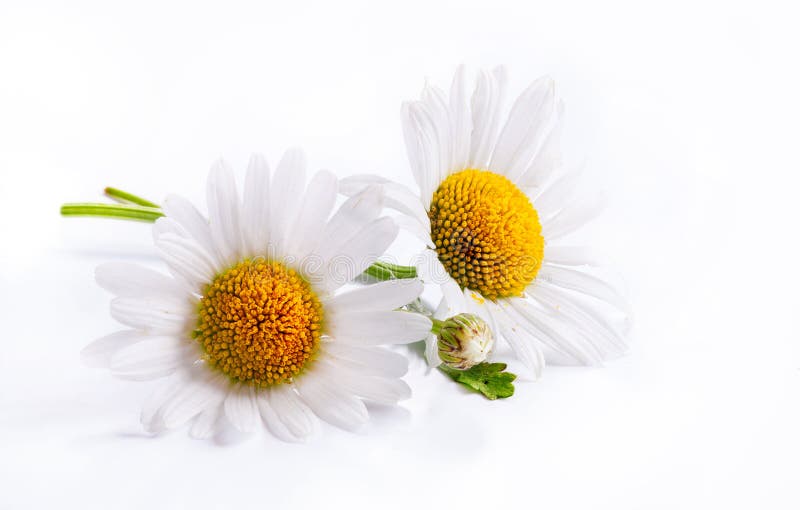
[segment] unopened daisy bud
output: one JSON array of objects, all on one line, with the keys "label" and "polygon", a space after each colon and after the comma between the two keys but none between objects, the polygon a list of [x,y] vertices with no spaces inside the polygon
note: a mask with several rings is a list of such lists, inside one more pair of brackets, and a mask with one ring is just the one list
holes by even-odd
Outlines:
[{"label": "unopened daisy bud", "polygon": [[454,369],[465,370],[485,361],[494,345],[494,339],[491,329],[485,321],[475,315],[465,313],[457,315],[437,324],[439,328],[437,333],[438,343],[438,354],[444,364]]}]

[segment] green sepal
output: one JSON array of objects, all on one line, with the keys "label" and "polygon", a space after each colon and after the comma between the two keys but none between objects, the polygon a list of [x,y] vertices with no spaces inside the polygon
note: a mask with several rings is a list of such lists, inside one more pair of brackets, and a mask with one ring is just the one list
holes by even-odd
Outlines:
[{"label": "green sepal", "polygon": [[489,363],[483,362],[472,367],[466,370],[459,370],[448,367],[445,365],[440,365],[440,369],[455,381],[471,389],[484,395],[487,399],[492,400],[500,398],[508,398],[514,394],[514,387],[512,383],[516,378],[515,374],[504,371],[508,366],[504,363]]}]

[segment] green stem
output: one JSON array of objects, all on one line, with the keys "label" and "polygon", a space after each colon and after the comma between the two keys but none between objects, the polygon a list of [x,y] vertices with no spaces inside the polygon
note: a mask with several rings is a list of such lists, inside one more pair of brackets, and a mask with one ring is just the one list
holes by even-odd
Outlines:
[{"label": "green stem", "polygon": [[428,317],[432,321],[432,325],[431,332],[437,336],[440,332],[444,324],[444,321],[438,320],[432,317]]},{"label": "green stem", "polygon": [[378,280],[383,281],[395,279],[402,279],[415,278],[417,274],[415,266],[404,266],[381,261],[377,261],[364,271],[366,274]]},{"label": "green stem", "polygon": [[61,211],[62,216],[85,216],[153,222],[164,215],[160,208],[156,207],[149,207],[131,204],[78,203],[62,204]]},{"label": "green stem", "polygon": [[155,208],[160,208],[157,204],[141,197],[112,187],[105,187],[104,193],[109,197],[119,202]]}]

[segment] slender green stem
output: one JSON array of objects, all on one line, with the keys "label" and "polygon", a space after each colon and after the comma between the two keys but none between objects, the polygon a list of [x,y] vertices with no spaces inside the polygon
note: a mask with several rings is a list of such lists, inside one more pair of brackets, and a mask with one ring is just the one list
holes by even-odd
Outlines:
[{"label": "slender green stem", "polygon": [[105,187],[104,193],[109,197],[119,202],[144,206],[146,207],[159,208],[158,204],[152,202],[136,195],[111,187]]},{"label": "slender green stem", "polygon": [[85,216],[153,222],[164,215],[160,208],[129,204],[80,203],[70,203],[62,205],[60,213],[64,216]]},{"label": "slender green stem", "polygon": [[432,317],[428,317],[432,321],[432,325],[431,332],[437,336],[440,332],[444,324],[444,321],[438,320]]},{"label": "slender green stem", "polygon": [[366,270],[365,269],[365,274],[382,281],[396,279],[402,279],[415,278],[417,275],[416,268],[412,266],[404,266],[381,261],[377,261]]}]

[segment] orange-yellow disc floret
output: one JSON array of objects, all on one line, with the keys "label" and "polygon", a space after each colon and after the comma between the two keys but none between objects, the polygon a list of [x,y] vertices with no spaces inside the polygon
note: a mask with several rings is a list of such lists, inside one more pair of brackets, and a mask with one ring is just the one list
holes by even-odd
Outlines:
[{"label": "orange-yellow disc floret", "polygon": [[308,283],[294,271],[280,263],[261,260],[245,260],[220,274],[208,285],[199,305],[198,321],[194,336],[204,349],[206,358],[210,365],[222,371],[233,381],[263,387],[287,381],[299,373],[312,357],[319,346],[323,317],[321,304]]},{"label": "orange-yellow disc floret", "polygon": [[432,239],[435,245],[438,257],[450,275],[463,288],[472,290],[491,300],[521,295],[538,273],[543,258],[544,244],[538,215],[530,200],[520,189],[504,176],[485,170],[467,169],[451,175],[444,180],[433,195],[429,211]]}]

